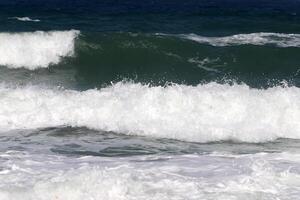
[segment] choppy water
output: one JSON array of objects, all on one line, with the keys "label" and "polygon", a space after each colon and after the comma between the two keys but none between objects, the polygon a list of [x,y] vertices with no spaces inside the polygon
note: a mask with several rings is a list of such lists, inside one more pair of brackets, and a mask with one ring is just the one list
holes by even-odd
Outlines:
[{"label": "choppy water", "polygon": [[0,1],[0,200],[16,199],[196,199],[298,199],[300,192],[300,151],[299,147],[300,123],[299,55],[300,51],[300,3],[296,1],[226,1],[153,1],[149,2],[125,1],[37,1],[33,0],[19,1]]}]

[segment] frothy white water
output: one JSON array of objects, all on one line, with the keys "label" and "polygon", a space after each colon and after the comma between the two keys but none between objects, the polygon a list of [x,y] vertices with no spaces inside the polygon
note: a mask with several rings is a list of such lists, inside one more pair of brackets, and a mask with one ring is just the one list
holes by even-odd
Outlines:
[{"label": "frothy white water", "polygon": [[206,37],[194,34],[187,34],[179,35],[179,37],[186,39],[195,41],[201,43],[208,44],[214,46],[228,46],[243,45],[247,44],[258,45],[274,45],[280,47],[300,47],[300,34],[295,34],[273,33],[265,33],[263,32],[261,33],[239,34],[230,36],[220,37]]},{"label": "frothy white water", "polygon": [[187,141],[202,142],[228,140],[251,142],[261,142],[273,140],[280,138],[289,138],[300,139],[300,89],[295,87],[275,87],[264,90],[252,89],[245,85],[224,85],[213,83],[195,86],[176,85],[165,87],[151,87],[139,84],[123,83],[118,83],[112,86],[98,90],[79,91],[46,89],[30,87],[14,89],[0,86],[0,130],[25,129],[30,129],[55,126],[71,126],[78,127],[85,126],[89,128],[127,134],[178,139]]},{"label": "frothy white water", "polygon": [[99,158],[92,157],[72,158],[44,155],[32,155],[24,153],[10,151],[1,154],[0,189],[0,200],[7,200],[11,199],[20,200],[49,200],[58,199],[62,200],[97,199],[118,200],[141,199],[162,200],[204,199],[288,199],[297,199],[300,195],[299,154],[295,155],[286,153],[278,154],[264,154],[237,156],[223,155],[199,155],[173,156],[118,158]]},{"label": "frothy white water", "polygon": [[27,21],[36,22],[40,22],[40,20],[38,19],[32,19],[28,17],[14,17],[11,19],[16,19],[20,21]]},{"label": "frothy white water", "polygon": [[0,65],[6,66],[10,68],[19,68],[23,67],[27,69],[33,70],[39,68],[47,68],[51,64],[58,64],[62,57],[73,56],[74,52],[74,46],[75,40],[79,33],[79,31],[72,30],[70,31],[52,31],[48,32],[40,31],[33,32],[15,33],[0,33]]}]

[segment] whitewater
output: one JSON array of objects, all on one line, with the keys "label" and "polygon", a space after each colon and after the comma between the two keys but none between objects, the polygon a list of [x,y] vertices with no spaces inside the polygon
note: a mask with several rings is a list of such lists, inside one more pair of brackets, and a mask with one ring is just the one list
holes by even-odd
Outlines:
[{"label": "whitewater", "polygon": [[[1,174],[0,193],[0,199],[6,200],[11,199],[36,199],[40,200],[45,199],[100,199],[118,200],[129,199],[149,199],[153,200],[164,199],[231,199],[243,198],[250,199],[290,199],[297,198],[299,194],[299,166],[295,163],[299,163],[300,156],[288,153],[245,155],[234,155],[219,154],[211,155],[157,156],[122,158],[100,158],[95,157],[67,158],[48,156],[42,157],[38,156],[34,157],[16,152],[8,152],[1,155],[0,159],[9,158],[13,155],[19,155],[18,160],[13,161],[14,165],[7,161],[0,165],[8,168],[12,166],[11,170],[7,170]],[[290,163],[290,169],[286,169],[285,163]],[[219,166],[221,162],[221,169],[212,165]]]},{"label": "whitewater", "polygon": [[15,33],[0,33],[0,55],[0,65],[9,67],[10,68],[19,68],[23,67],[32,70],[39,68],[46,68],[52,64],[58,64],[61,60],[62,57],[73,56],[74,54],[74,42],[80,31],[70,30],[72,31],[52,31],[48,32],[40,31],[33,32]]},{"label": "whitewater", "polygon": [[33,87],[13,88],[2,86],[0,90],[0,126],[2,131],[17,129],[30,129],[62,126],[83,127],[126,134],[175,139],[194,142],[206,142],[227,140],[247,142],[260,142],[273,141],[279,138],[300,139],[300,127],[298,121],[300,115],[299,108],[300,88],[279,86],[266,89],[252,89],[245,85],[235,85],[211,83],[194,86],[176,85],[153,87],[147,85],[128,83],[118,83],[98,90],[94,89],[80,92],[72,90],[52,89]]}]

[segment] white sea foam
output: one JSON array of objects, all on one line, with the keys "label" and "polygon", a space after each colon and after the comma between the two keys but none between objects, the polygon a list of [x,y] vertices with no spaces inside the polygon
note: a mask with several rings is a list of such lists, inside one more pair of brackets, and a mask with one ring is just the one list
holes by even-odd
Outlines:
[{"label": "white sea foam", "polygon": [[201,43],[208,44],[214,46],[228,46],[243,45],[247,44],[256,45],[274,45],[280,47],[300,47],[300,34],[295,34],[273,33],[267,33],[261,32],[261,33],[239,34],[230,36],[220,37],[207,37],[194,34],[183,34],[178,36],[185,39],[186,39],[195,41]]},{"label": "white sea foam", "polygon": [[145,199],[149,200],[218,199],[226,199],[230,200],[243,199],[297,199],[300,193],[299,186],[299,154],[295,155],[283,153],[279,154],[265,154],[238,156],[216,155],[198,155],[148,157],[118,158],[94,158],[96,157],[71,158],[59,156],[39,155],[26,155],[26,153],[10,152],[4,152],[0,156],[4,161],[0,163],[1,168],[0,175],[0,200],[55,200],[99,199],[114,200]]},{"label": "white sea foam", "polygon": [[40,22],[40,20],[38,19],[32,19],[28,17],[14,17],[11,19],[16,19],[20,21],[27,21],[36,22]]},{"label": "white sea foam", "polygon": [[251,142],[261,142],[274,140],[278,138],[289,138],[300,139],[300,89],[295,87],[275,87],[264,90],[252,89],[245,85],[223,85],[215,83],[211,83],[204,85],[193,86],[177,85],[165,87],[151,87],[139,84],[123,83],[118,83],[112,86],[98,90],[90,90],[81,92],[69,90],[58,90],[27,87],[27,88],[12,89],[3,86],[0,90],[0,130],[29,129],[54,126],[71,126],[78,127],[85,126],[89,128],[128,134],[176,139],[197,142],[228,140]]},{"label": "white sea foam", "polygon": [[73,56],[74,52],[74,46],[75,40],[79,33],[79,31],[72,30],[70,31],[52,31],[48,32],[40,31],[33,32],[15,33],[0,33],[0,65],[6,66],[10,68],[19,68],[23,67],[32,70],[39,68],[47,68],[51,64],[58,64],[62,57]]}]

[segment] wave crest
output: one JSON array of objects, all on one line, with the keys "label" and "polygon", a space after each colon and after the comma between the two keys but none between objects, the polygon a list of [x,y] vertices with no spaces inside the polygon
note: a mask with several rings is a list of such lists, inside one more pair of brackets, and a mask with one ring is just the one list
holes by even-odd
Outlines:
[{"label": "wave crest", "polygon": [[73,56],[74,52],[74,46],[75,40],[80,31],[72,30],[70,31],[52,31],[48,32],[40,31],[33,32],[15,33],[0,33],[0,65],[6,66],[10,68],[24,68],[32,70],[39,68],[47,68],[51,64],[58,64],[62,57]]},{"label": "wave crest", "polygon": [[201,43],[208,44],[214,46],[232,46],[249,44],[256,45],[274,45],[278,47],[300,47],[300,34],[295,34],[273,33],[267,33],[261,32],[261,33],[239,34],[230,36],[220,37],[206,37],[195,34],[185,34],[179,35],[179,37]]}]

